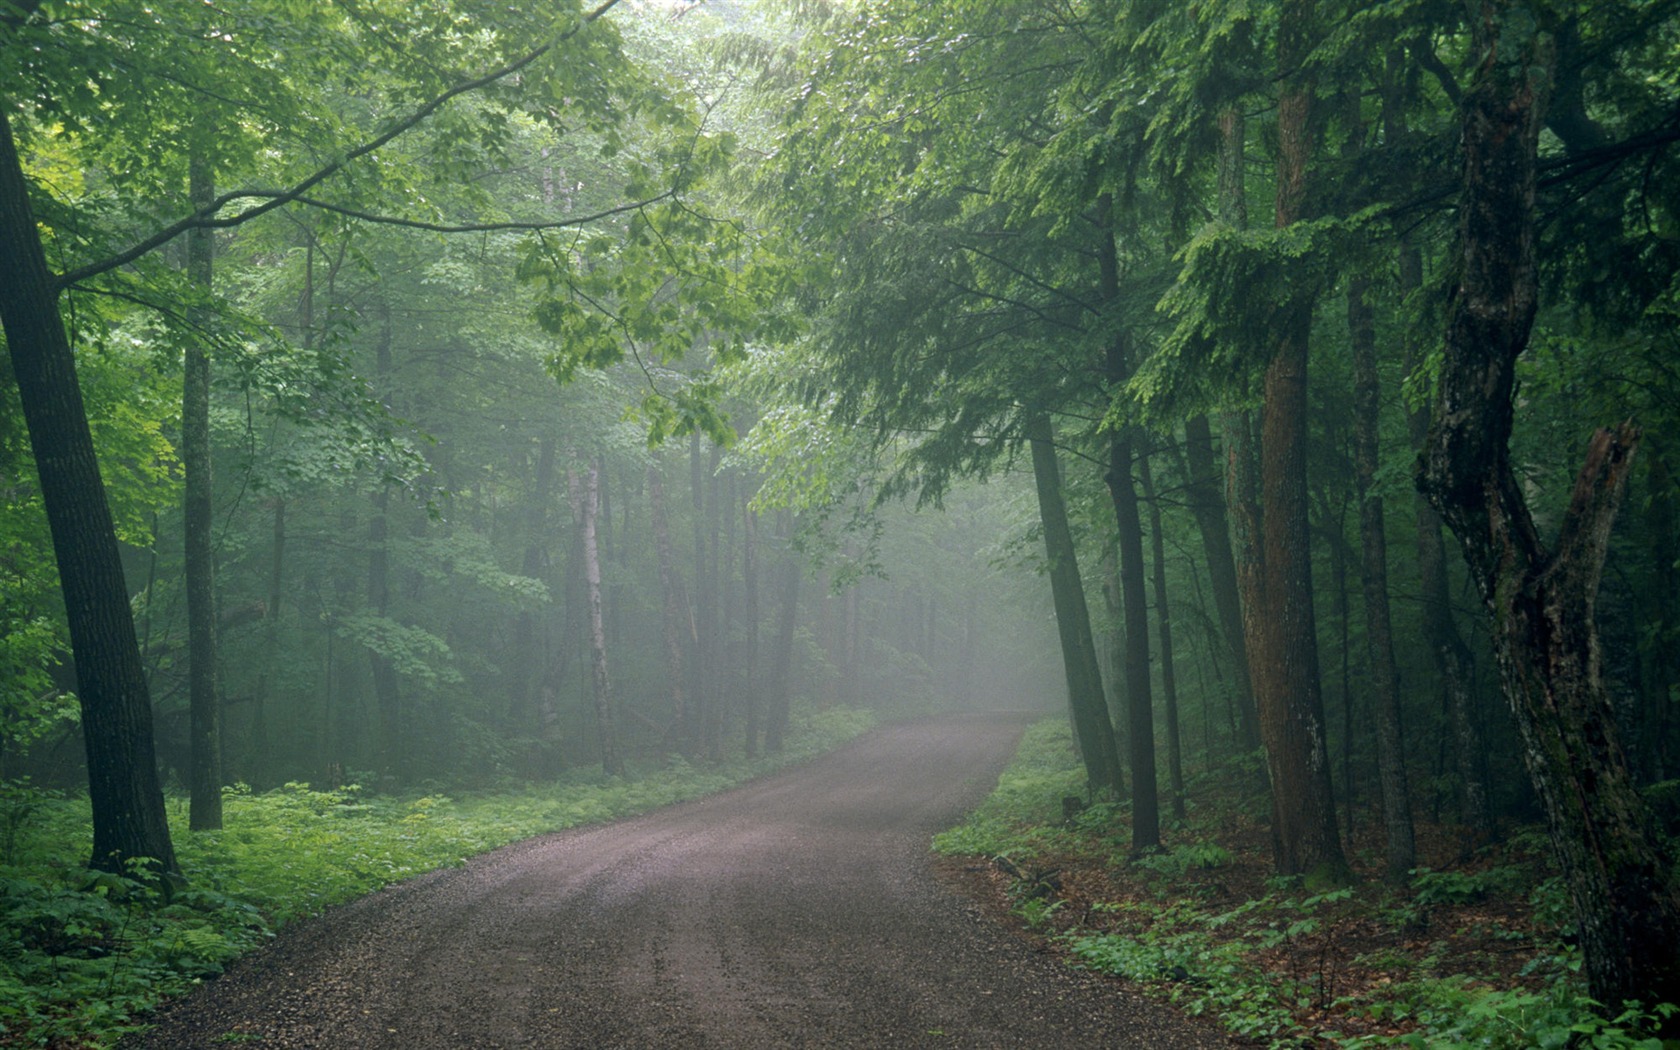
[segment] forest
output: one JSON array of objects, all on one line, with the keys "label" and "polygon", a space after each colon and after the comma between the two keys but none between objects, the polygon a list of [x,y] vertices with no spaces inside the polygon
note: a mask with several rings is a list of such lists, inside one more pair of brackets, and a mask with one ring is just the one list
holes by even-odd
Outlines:
[{"label": "forest", "polygon": [[[710,791],[835,746],[870,725],[957,711],[1036,711],[1015,778],[939,850],[996,858],[1013,915],[1092,965],[1146,980],[1201,965],[1162,955],[1129,972],[1099,900],[1073,921],[1075,853],[1187,902],[1246,841],[1260,895],[1312,931],[1375,901],[1451,901],[1523,900],[1523,973],[1488,978],[1526,1010],[1555,993],[1565,1016],[1547,1042],[1501,1014],[1507,1042],[1430,1036],[1422,1007],[1364,1006],[1366,1044],[1660,1046],[1680,1036],[1680,346],[1680,0],[609,0],[508,6],[476,0],[0,0],[0,928],[0,1046],[102,1046],[296,916],[510,840]],[[323,852],[307,901],[267,854],[337,812],[422,850],[376,877]],[[176,937],[113,992],[130,922]],[[1333,1046],[1327,1021],[1303,1035],[1302,1007],[1254,1038]],[[458,840],[440,831],[445,803],[471,810]]]}]

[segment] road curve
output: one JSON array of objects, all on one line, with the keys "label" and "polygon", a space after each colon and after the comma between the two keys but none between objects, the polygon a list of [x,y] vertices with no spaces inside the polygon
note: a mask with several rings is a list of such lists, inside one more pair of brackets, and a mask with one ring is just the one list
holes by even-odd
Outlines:
[{"label": "road curve", "polygon": [[353,902],[284,931],[273,944],[237,962],[226,975],[162,1010],[156,1027],[126,1046],[165,1048],[465,1048],[1078,1047],[1200,1048],[1229,1045],[1218,1034],[1116,984],[1071,970],[994,924],[936,883],[927,860],[929,834],[954,823],[990,790],[1020,737],[1020,719],[969,715],[880,728],[832,755],[724,794],[617,823],[529,840]]}]

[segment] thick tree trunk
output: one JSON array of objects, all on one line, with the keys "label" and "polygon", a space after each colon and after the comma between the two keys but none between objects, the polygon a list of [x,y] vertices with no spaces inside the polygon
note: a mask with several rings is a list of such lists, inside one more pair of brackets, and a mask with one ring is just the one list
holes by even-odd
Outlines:
[{"label": "thick tree trunk", "polygon": [[[1476,714],[1474,657],[1459,629],[1454,615],[1441,517],[1421,490],[1415,501],[1416,553],[1421,585],[1421,631],[1433,661],[1442,705],[1449,715],[1451,741],[1458,782],[1460,819],[1469,833],[1464,845],[1465,854],[1494,837],[1495,823],[1485,773],[1485,742]],[[1402,288],[1421,288],[1421,260],[1415,248],[1403,247],[1400,269]],[[1421,409],[1408,413],[1408,425],[1413,447],[1421,451],[1428,446],[1429,410]]]},{"label": "thick tree trunk", "polygon": [[647,467],[647,484],[661,591],[663,636],[672,713],[680,750],[686,755],[691,755],[694,736],[687,704],[688,673],[685,666],[684,652],[693,648],[692,620],[688,617],[680,580],[675,567],[665,503],[662,472],[655,461]]},{"label": "thick tree trunk", "polygon": [[1036,413],[1026,421],[1026,433],[1030,444],[1054,604],[1073,719],[1089,786],[1096,790],[1117,790],[1121,782],[1121,771],[1100,674],[1083,587],[1065,507],[1051,424],[1047,414]]},{"label": "thick tree trunk", "polygon": [[1160,651],[1161,680],[1166,723],[1168,765],[1174,818],[1181,821],[1185,818],[1185,793],[1172,622],[1168,598],[1165,543],[1160,506],[1156,494],[1148,455],[1139,458],[1139,476],[1149,508],[1153,569],[1153,586]]},{"label": "thick tree trunk", "polygon": [[156,769],[150,700],[124,579],[120,553],[76,373],[74,357],[57,307],[58,287],[47,266],[5,107],[0,105],[0,257],[8,260],[9,273],[0,282],[0,313],[39,479],[63,594],[76,669],[93,820],[92,867],[121,872],[129,862],[146,857],[163,873],[178,873]]},{"label": "thick tree trunk", "polygon": [[601,564],[597,536],[600,485],[598,461],[591,461],[585,473],[583,498],[582,531],[583,556],[586,581],[593,698],[603,771],[609,775],[622,775],[624,768],[617,742],[608,668],[608,657],[602,594]]},{"label": "thick tree trunk", "polygon": [[[1350,877],[1340,840],[1333,800],[1324,721],[1313,605],[1307,481],[1308,355],[1313,309],[1311,295],[1303,292],[1288,306],[1264,380],[1261,478],[1264,610],[1260,633],[1262,650],[1251,655],[1260,725],[1272,781],[1277,867],[1281,874],[1303,874],[1318,882],[1342,883]],[[1279,23],[1279,67],[1287,76],[1278,103],[1276,226],[1286,228],[1302,218],[1309,160],[1312,152],[1311,111],[1314,87],[1299,65],[1308,52],[1308,32],[1316,16],[1314,0],[1284,0]]]},{"label": "thick tree trunk", "polygon": [[1388,590],[1386,536],[1383,504],[1374,487],[1379,464],[1379,426],[1380,382],[1376,357],[1374,317],[1367,299],[1368,281],[1354,277],[1347,290],[1347,306],[1354,367],[1354,437],[1355,471],[1360,510],[1361,574],[1366,624],[1367,665],[1378,746],[1378,761],[1386,841],[1386,876],[1389,882],[1404,882],[1417,861],[1403,746],[1398,677],[1394,654]]},{"label": "thick tree trunk", "polygon": [[[184,363],[182,429],[184,572],[188,627],[190,766],[189,827],[194,831],[222,828],[222,750],[219,713],[217,624],[214,578],[212,475],[209,416],[211,367],[201,333],[186,346]],[[206,299],[212,294],[214,240],[212,230],[195,228],[186,235],[187,278]],[[196,148],[189,162],[189,192],[194,208],[208,207],[215,193],[208,159]],[[202,329],[208,319],[206,307],[196,307],[192,313]]]},{"label": "thick tree trunk", "polygon": [[1488,613],[1502,678],[1523,742],[1524,760],[1547,816],[1553,848],[1571,893],[1590,993],[1613,1013],[1625,999],[1680,1003],[1680,892],[1652,834],[1650,817],[1634,785],[1618,737],[1614,707],[1601,679],[1594,603],[1612,524],[1638,437],[1631,425],[1600,431],[1591,442],[1552,550],[1541,542],[1509,456],[1516,361],[1527,347],[1537,308],[1535,201],[1538,141],[1552,56],[1549,38],[1536,31],[1525,10],[1502,0],[1481,0],[1472,22],[1477,67],[1463,106],[1463,188],[1459,211],[1460,280],[1448,305],[1444,352],[1421,483],[1460,542]]}]

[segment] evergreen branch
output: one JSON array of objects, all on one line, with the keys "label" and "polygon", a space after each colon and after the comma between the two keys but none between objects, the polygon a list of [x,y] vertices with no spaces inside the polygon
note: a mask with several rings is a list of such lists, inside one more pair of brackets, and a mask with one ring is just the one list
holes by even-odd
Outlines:
[{"label": "evergreen branch", "polygon": [[[160,230],[119,253],[68,272],[58,277],[53,290],[60,291],[87,279],[128,264],[174,240],[191,229],[235,227],[296,200],[356,160],[379,149],[424,121],[454,98],[486,87],[522,70],[608,12],[620,0],[605,0],[555,41],[541,45],[509,63],[482,76],[456,84],[421,105],[381,133],[332,160],[284,191],[237,190],[221,195],[200,210]],[[264,202],[225,218],[215,218],[220,209],[235,201],[263,198]]]}]

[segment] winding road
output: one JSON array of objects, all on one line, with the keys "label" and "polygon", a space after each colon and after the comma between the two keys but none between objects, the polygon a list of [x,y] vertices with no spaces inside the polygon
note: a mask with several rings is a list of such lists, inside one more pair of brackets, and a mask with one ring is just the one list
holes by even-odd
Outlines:
[{"label": "winding road", "polygon": [[157,1027],[126,1046],[166,1048],[459,1048],[1080,1047],[1198,1048],[1229,1046],[1221,1035],[1115,983],[1074,971],[981,916],[976,907],[939,886],[929,864],[928,839],[984,798],[1012,754],[1024,722],[1011,716],[946,717],[877,729],[832,755],[724,794],[617,823],[532,839],[361,899],[285,930],[275,942],[159,1014]]}]

